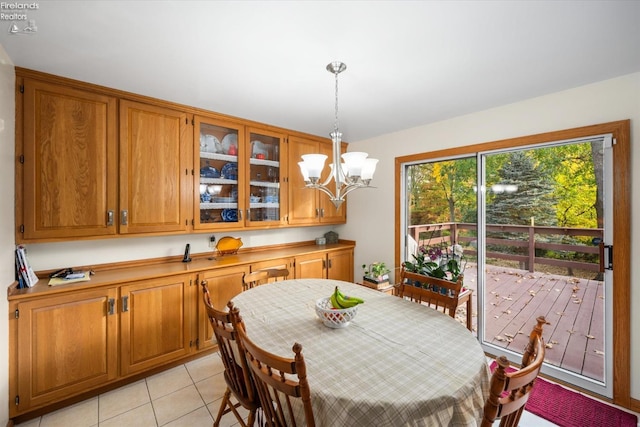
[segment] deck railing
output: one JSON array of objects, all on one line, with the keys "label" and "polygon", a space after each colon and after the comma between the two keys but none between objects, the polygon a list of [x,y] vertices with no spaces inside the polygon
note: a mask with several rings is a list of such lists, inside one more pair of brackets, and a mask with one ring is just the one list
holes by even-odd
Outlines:
[{"label": "deck railing", "polygon": [[[536,264],[549,265],[568,269],[569,273],[576,269],[599,272],[603,271],[602,241],[603,235],[603,229],[571,228],[561,227],[510,225],[491,224],[486,226],[486,242],[488,250],[485,257],[519,262],[521,268],[533,272]],[[408,231],[410,236],[419,244],[433,245],[458,243],[465,247],[465,254],[472,255],[477,255],[477,236],[477,225],[472,223],[448,223],[425,224],[410,226]],[[586,237],[589,244],[580,243],[577,239],[570,243],[562,243],[562,238],[568,237]],[[563,258],[545,257],[546,251],[552,251],[556,254],[561,253]],[[502,252],[498,250],[500,246],[512,248],[522,248],[518,250]],[[580,259],[587,255],[595,255],[592,261]],[[553,240],[552,236],[563,236]]]}]

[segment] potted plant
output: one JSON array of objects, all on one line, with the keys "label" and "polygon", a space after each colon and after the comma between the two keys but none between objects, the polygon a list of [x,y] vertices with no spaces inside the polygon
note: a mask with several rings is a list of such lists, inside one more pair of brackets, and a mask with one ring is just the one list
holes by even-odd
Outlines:
[{"label": "potted plant", "polygon": [[418,248],[417,254],[412,255],[414,260],[413,262],[405,261],[403,265],[407,271],[421,274],[433,277],[437,279],[446,280],[456,282],[459,277],[463,275],[466,265],[466,260],[464,260],[463,249],[460,244],[455,244],[450,247],[430,246],[423,245]]},{"label": "potted plant", "polygon": [[389,276],[390,270],[386,266],[384,262],[375,262],[368,265],[364,264],[363,263],[362,267],[364,271],[363,280],[364,284],[371,283],[375,285],[375,287],[379,288],[385,286],[389,284]]}]

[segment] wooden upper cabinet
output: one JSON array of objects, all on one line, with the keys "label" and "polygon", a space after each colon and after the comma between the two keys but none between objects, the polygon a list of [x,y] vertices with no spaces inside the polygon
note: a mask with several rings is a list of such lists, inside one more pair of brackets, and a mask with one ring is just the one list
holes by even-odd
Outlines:
[{"label": "wooden upper cabinet", "polygon": [[286,190],[287,174],[287,147],[284,143],[285,136],[280,133],[258,128],[248,128],[246,133],[247,155],[247,163],[245,179],[246,189],[245,193],[246,197],[245,204],[248,208],[245,215],[245,226],[262,228],[282,226],[286,224],[286,220],[288,201],[288,195]]},{"label": "wooden upper cabinet", "polygon": [[244,216],[245,188],[242,184],[244,180],[245,164],[242,160],[246,155],[244,140],[244,126],[236,122],[196,115],[194,119],[194,136],[193,147],[195,155],[193,157],[194,181],[193,206],[194,230],[223,229],[238,229],[244,227]]},{"label": "wooden upper cabinet", "polygon": [[201,112],[192,108],[34,71],[17,68],[16,127],[16,243],[84,239],[123,235],[182,234],[196,231],[257,229],[346,223],[346,203],[337,211],[325,193],[305,188],[298,165],[303,154],[324,153],[331,157],[331,142],[324,138],[303,135],[266,125]]},{"label": "wooden upper cabinet", "polygon": [[16,183],[18,215],[16,241],[112,235],[117,233],[117,112],[117,99],[112,97],[28,78],[23,78],[22,113],[23,146],[16,145],[18,158],[22,154],[23,164],[17,166]]},{"label": "wooden upper cabinet", "polygon": [[[336,209],[335,205],[331,201],[328,195],[316,190],[318,192],[319,202],[319,223],[346,223],[346,210],[347,204],[346,200]],[[328,157],[325,168],[321,179],[326,180],[330,172],[329,164],[332,163],[332,144],[320,144],[319,153],[327,155]],[[330,187],[331,191],[335,194],[335,181],[331,180]],[[343,147],[342,152],[347,150]]]},{"label": "wooden upper cabinet", "polygon": [[192,198],[192,138],[188,115],[184,112],[162,107],[126,100],[120,100],[120,211],[119,215],[120,233],[188,232]]},{"label": "wooden upper cabinet", "polygon": [[[326,179],[330,170],[329,165],[332,161],[332,148],[330,143],[322,142],[316,140],[291,136],[289,140],[289,221],[289,225],[316,225],[324,223],[346,223],[346,201],[337,211],[328,196],[319,190],[306,188],[298,164],[303,154],[320,153],[328,156],[323,173],[322,180]],[[332,181],[329,187],[334,191],[336,184]]]},{"label": "wooden upper cabinet", "polygon": [[320,142],[313,140],[290,136],[289,139],[289,200],[289,213],[288,222],[292,225],[302,225],[318,223],[320,214],[318,202],[318,190],[307,189],[298,165],[303,154],[318,153]]}]

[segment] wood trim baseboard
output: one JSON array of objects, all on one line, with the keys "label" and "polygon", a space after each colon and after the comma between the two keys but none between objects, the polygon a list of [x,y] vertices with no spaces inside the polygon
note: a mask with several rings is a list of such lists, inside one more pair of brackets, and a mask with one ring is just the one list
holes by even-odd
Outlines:
[{"label": "wood trim baseboard", "polygon": [[636,412],[640,413],[640,400],[638,399],[630,398],[631,406],[630,404],[630,409]]}]

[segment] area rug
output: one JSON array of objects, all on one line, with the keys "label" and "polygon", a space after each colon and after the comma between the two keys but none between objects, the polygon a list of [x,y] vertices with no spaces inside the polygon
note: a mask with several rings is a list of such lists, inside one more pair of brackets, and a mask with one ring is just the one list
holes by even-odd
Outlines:
[{"label": "area rug", "polygon": [[[525,408],[529,412],[556,424],[562,427],[638,427],[638,422],[637,416],[601,402],[538,377]],[[495,362],[491,363],[491,370],[495,367]]]}]

